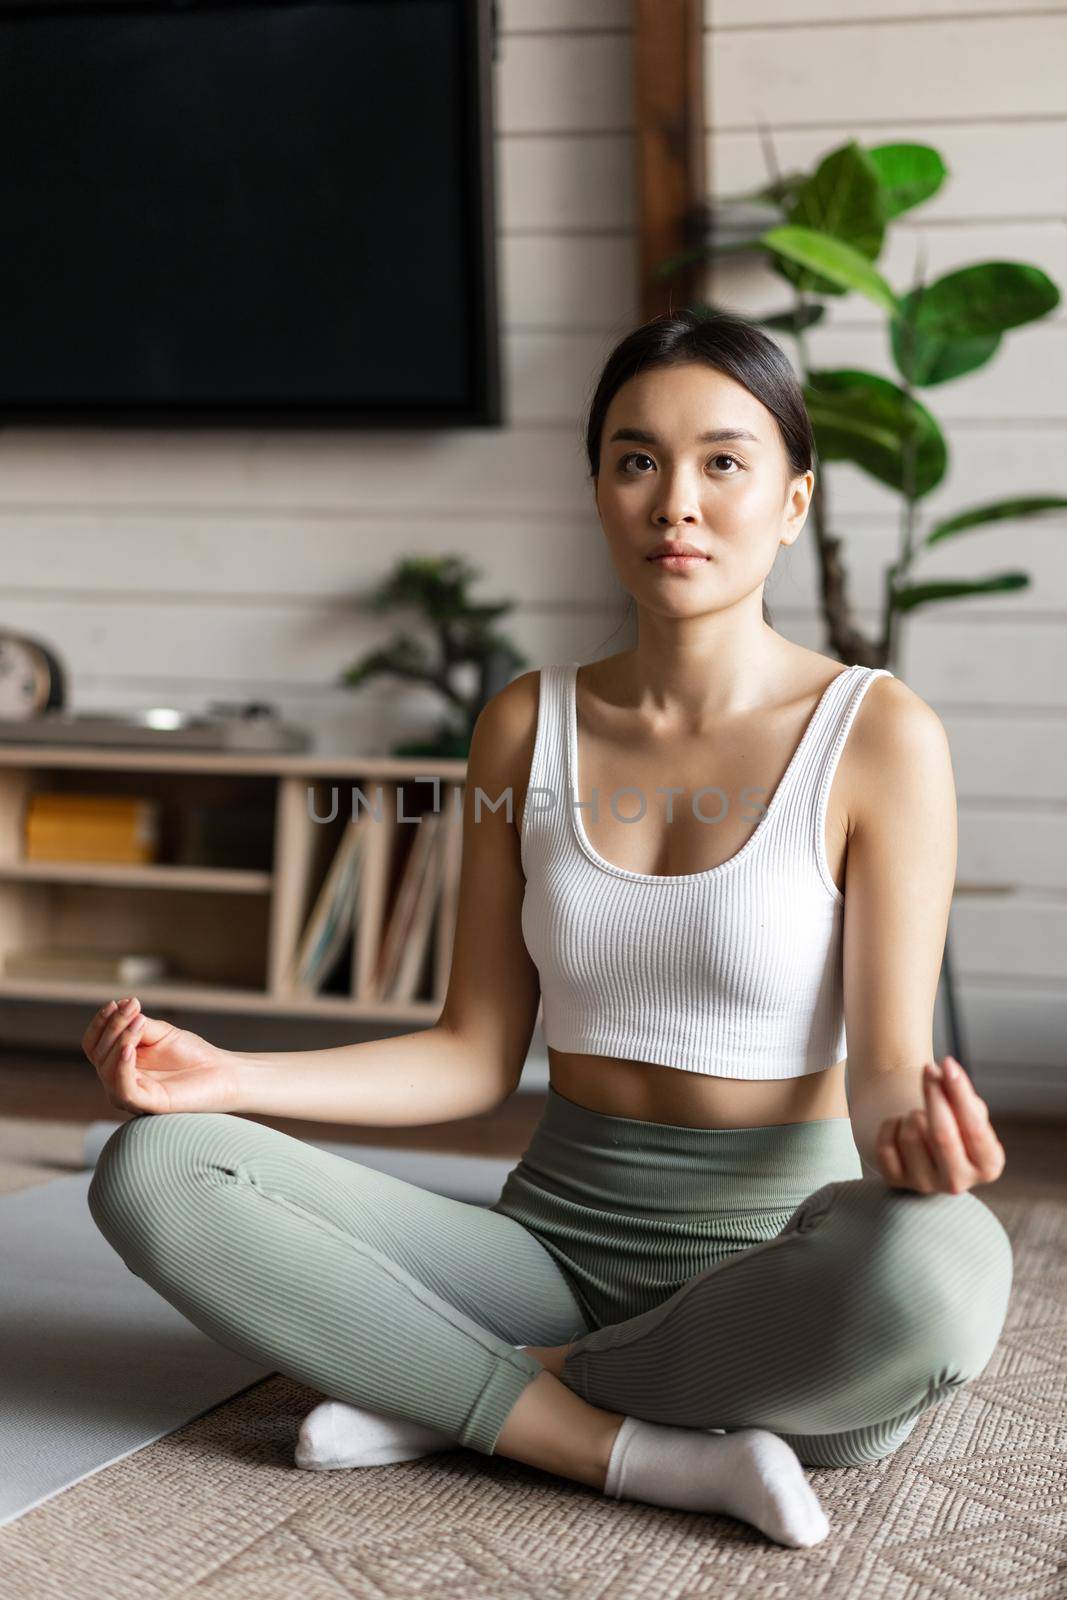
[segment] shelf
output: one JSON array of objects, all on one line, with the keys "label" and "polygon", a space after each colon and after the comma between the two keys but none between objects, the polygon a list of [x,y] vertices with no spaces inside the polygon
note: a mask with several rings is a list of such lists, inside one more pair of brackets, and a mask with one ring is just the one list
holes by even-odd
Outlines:
[{"label": "shelf", "polygon": [[[167,976],[135,989],[146,1008],[166,1017],[169,1008],[259,1016],[271,1015],[432,1026],[440,1015],[446,993],[456,906],[460,830],[441,828],[440,882],[431,927],[413,920],[418,891],[406,897],[403,921],[416,929],[411,953],[383,943],[421,816],[428,808],[460,820],[453,789],[463,790],[467,761],[316,753],[244,753],[0,744],[0,998],[71,1003],[94,1009],[111,997],[110,981],[6,974],[3,965],[8,952],[71,948],[148,951],[163,957]],[[141,863],[29,860],[23,857],[27,804],[46,787],[61,794],[137,796],[159,806],[158,860]],[[376,823],[368,832],[355,912],[360,937],[349,941],[349,973],[328,975],[326,992],[291,993],[290,974],[349,821],[349,785],[364,796],[350,811]],[[415,999],[373,999],[375,954],[384,948],[401,987],[415,985]],[[397,785],[406,785],[402,810],[390,824]]]},{"label": "shelf", "polygon": [[428,757],[409,758],[324,752],[292,753],[234,752],[163,750],[137,747],[81,747],[7,744],[0,741],[0,768],[31,769],[44,768],[97,771],[226,774],[244,776],[292,776],[382,779],[413,779],[426,773],[459,782],[465,778],[467,763],[463,759]]},{"label": "shelf", "polygon": [[196,867],[163,864],[127,865],[117,863],[21,861],[0,864],[0,881],[12,881],[102,885],[248,894],[270,894],[273,884],[273,874],[268,871]]}]

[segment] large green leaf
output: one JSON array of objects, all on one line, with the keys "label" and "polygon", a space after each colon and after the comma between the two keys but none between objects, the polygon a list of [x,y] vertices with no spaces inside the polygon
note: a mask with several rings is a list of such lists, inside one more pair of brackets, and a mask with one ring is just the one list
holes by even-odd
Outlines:
[{"label": "large green leaf", "polygon": [[[903,375],[914,383],[928,385],[973,369],[989,359],[1000,333],[1044,316],[1060,303],[1059,289],[1042,270],[1026,263],[992,261],[960,269],[912,292],[902,300],[892,336],[894,357]],[[910,360],[905,345],[905,320],[913,322],[915,338]]]},{"label": "large green leaf", "polygon": [[968,509],[936,524],[922,542],[928,546],[967,529],[1000,521],[1015,520],[1038,515],[1048,511],[1067,508],[1067,498],[1053,495],[1039,495],[988,503]]},{"label": "large green leaf", "polygon": [[966,338],[1000,333],[1044,316],[1059,304],[1060,294],[1056,286],[1041,269],[1026,263],[993,261],[973,265],[944,276],[924,288],[918,312],[918,326],[945,338]]},{"label": "large green leaf", "polygon": [[883,192],[883,215],[889,220],[929,198],[939,190],[947,174],[941,155],[931,146],[911,143],[894,143],[866,148],[866,153],[879,177]]},{"label": "large green leaf", "polygon": [[776,253],[829,278],[845,292],[852,291],[860,293],[891,314],[896,314],[898,307],[897,299],[889,285],[861,253],[839,240],[806,228],[784,226],[768,230],[762,237],[763,243]]},{"label": "large green leaf", "polygon": [[902,612],[933,601],[966,597],[970,595],[1009,591],[1027,587],[1030,583],[1030,576],[1023,571],[1011,570],[978,580],[933,580],[892,590],[891,601],[893,610]]},{"label": "large green leaf", "polygon": [[910,439],[914,453],[911,469],[915,498],[923,497],[943,479],[948,460],[947,446],[936,421],[923,405],[891,382],[873,374],[851,369],[815,371],[804,393],[821,460],[849,460],[892,489],[905,493],[908,468],[905,446]]},{"label": "large green leaf", "polygon": [[[788,226],[807,229],[836,239],[850,246],[869,261],[877,258],[884,238],[884,198],[881,180],[873,162],[854,140],[827,154],[796,194],[784,220]],[[790,260],[778,262],[779,273],[804,291],[825,294],[843,293],[836,279],[825,278]]]},{"label": "large green leaf", "polygon": [[955,339],[941,338],[916,326],[909,328],[908,319],[914,316],[917,291],[912,291],[901,301],[901,315],[890,321],[890,340],[893,357],[900,374],[913,384],[923,387],[930,387],[953,379],[980,367],[990,360],[999,347],[1002,336],[998,333]]}]

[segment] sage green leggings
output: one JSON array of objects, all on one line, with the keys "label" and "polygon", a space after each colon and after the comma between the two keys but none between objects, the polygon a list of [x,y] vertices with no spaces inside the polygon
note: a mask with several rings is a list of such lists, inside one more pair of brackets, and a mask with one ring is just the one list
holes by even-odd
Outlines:
[{"label": "sage green leggings", "polygon": [[762,1427],[783,1436],[806,1466],[851,1466],[887,1456],[909,1435],[921,1414],[984,1369],[1003,1326],[1012,1279],[1011,1243],[992,1210],[972,1193],[926,1195],[892,1188],[863,1170],[847,1118],[744,1129],[701,1129],[602,1115],[550,1091],[546,1111],[496,1202],[488,1207],[447,1198],[233,1114],[139,1116],[117,1129],[102,1153],[89,1192],[90,1213],[128,1266],[214,1340],[331,1397],[442,1429],[466,1447],[491,1455],[506,1417],[542,1365],[515,1345],[573,1344],[563,1369],[563,1384],[599,1407],[656,1422],[698,1428]]}]

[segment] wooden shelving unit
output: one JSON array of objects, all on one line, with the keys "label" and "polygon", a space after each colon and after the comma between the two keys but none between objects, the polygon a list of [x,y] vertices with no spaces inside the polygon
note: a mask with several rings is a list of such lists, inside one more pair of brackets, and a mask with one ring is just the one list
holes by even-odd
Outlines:
[{"label": "wooden shelving unit", "polygon": [[[463,787],[465,761],[340,756],[48,747],[0,744],[0,952],[53,944],[81,945],[111,952],[148,948],[163,953],[180,977],[135,987],[146,1008],[176,1006],[216,1011],[432,1023],[440,1013],[447,975],[434,955],[443,934],[440,912],[434,925],[427,979],[417,998],[404,1002],[356,999],[348,963],[320,995],[293,994],[285,982],[293,953],[354,804],[353,787],[372,805],[402,785],[404,819],[434,809],[434,778],[438,779],[438,809],[445,808],[450,783]],[[152,798],[161,806],[159,860],[143,865],[29,861],[24,858],[24,817],[29,796],[41,790]],[[247,850],[260,858],[227,865],[189,860],[193,813],[256,819],[247,832]],[[21,978],[5,974],[0,965],[0,997],[97,1003],[108,997],[96,983]],[[395,823],[396,856],[404,854],[404,830],[414,831],[417,821]],[[335,788],[338,814],[329,818]]]}]

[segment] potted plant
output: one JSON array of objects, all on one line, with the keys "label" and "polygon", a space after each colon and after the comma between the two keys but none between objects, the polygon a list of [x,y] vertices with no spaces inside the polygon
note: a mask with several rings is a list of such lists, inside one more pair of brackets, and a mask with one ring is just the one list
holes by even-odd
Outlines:
[{"label": "potted plant", "polygon": [[469,599],[468,586],[482,573],[457,555],[438,558],[413,556],[400,559],[390,576],[361,600],[361,608],[377,615],[399,607],[415,612],[434,637],[436,651],[411,633],[399,633],[383,647],[368,652],[340,674],[341,685],[359,687],[382,673],[433,686],[446,700],[449,712],[434,736],[393,746],[391,753],[398,756],[426,756],[467,759],[474,723],[487,701],[509,682],[515,671],[530,664],[493,625],[514,607],[514,603],[476,604]]}]

